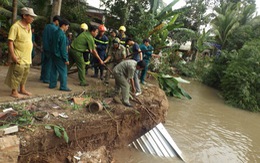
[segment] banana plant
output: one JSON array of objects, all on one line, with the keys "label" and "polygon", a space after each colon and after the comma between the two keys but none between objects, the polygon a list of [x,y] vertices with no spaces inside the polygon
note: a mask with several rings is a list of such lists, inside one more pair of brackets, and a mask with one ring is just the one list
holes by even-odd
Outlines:
[{"label": "banana plant", "polygon": [[192,97],[183,89],[179,86],[179,83],[173,76],[167,75],[161,73],[157,73],[149,72],[153,77],[157,79],[158,82],[161,89],[165,92],[167,96],[170,96],[178,98],[186,97],[188,99],[192,99]]},{"label": "banana plant", "polygon": [[150,31],[149,30],[149,35],[150,35],[153,41],[152,43],[155,48],[156,49],[166,46],[169,42],[167,41],[169,37],[168,37],[170,32],[177,28],[179,29],[183,27],[184,24],[176,22],[181,12],[185,10],[188,7],[185,7],[175,10],[172,9],[174,5],[179,2],[179,0],[175,0],[171,2],[171,3],[161,10],[161,12],[156,15],[155,18],[159,23]]}]

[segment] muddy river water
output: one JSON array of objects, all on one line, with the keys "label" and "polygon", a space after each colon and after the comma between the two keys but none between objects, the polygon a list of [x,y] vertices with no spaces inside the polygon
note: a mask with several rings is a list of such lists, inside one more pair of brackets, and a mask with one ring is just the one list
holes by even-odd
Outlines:
[{"label": "muddy river water", "polygon": [[[192,100],[169,98],[169,102],[170,106],[165,126],[175,142],[182,152],[187,162],[192,163],[260,163],[260,113],[253,113],[232,107],[225,104],[218,91],[215,90],[195,81],[191,81],[191,84],[182,84],[182,87],[192,96]],[[140,152],[133,149],[126,148],[115,152],[115,156],[116,162],[123,163],[162,163],[183,162],[176,158],[161,158]]]}]

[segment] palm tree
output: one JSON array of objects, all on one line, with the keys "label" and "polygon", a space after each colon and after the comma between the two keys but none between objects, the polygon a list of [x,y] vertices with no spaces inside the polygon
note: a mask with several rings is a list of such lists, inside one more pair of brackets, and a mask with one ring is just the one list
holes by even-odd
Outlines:
[{"label": "palm tree", "polygon": [[221,8],[215,8],[215,12],[216,12],[215,16],[216,16],[211,23],[213,31],[213,34],[214,32],[217,43],[220,44],[222,47],[222,49],[225,48],[228,39],[231,34],[232,36],[232,34],[239,25],[239,16],[237,8],[234,9],[234,4],[232,3],[228,4],[223,5]]}]

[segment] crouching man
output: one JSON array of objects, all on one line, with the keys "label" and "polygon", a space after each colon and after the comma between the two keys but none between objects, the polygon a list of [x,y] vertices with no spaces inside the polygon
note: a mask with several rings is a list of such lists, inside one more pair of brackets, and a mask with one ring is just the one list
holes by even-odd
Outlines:
[{"label": "crouching man", "polygon": [[113,68],[113,73],[115,80],[115,90],[119,93],[121,89],[123,103],[125,106],[132,107],[132,106],[129,101],[130,91],[130,86],[128,80],[130,80],[130,82],[132,89],[133,94],[135,94],[136,91],[133,77],[136,70],[140,70],[144,69],[146,65],[144,61],[141,61],[137,62],[134,60],[125,60],[116,65],[114,69]]}]

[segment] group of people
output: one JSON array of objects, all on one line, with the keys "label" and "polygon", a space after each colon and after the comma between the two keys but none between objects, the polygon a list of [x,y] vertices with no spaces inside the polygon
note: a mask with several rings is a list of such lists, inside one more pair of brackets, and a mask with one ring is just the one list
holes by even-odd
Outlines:
[{"label": "group of people", "polygon": [[[109,85],[109,79],[112,73],[115,79],[115,90],[118,94],[121,90],[122,96],[122,101],[125,106],[132,107],[129,101],[130,91],[130,84],[131,86],[133,95],[137,96],[141,94],[140,82],[144,84],[144,80],[147,72],[149,61],[152,56],[157,57],[158,55],[153,54],[153,50],[149,39],[144,39],[143,44],[139,46],[133,39],[126,36],[126,27],[120,26],[118,35],[116,30],[111,30],[109,38],[105,34],[106,28],[102,23],[99,27],[85,24],[81,24],[81,32],[76,38],[72,39],[72,37],[67,38],[65,34],[69,27],[70,23],[69,21],[58,16],[53,16],[53,22],[45,26],[43,33],[41,63],[41,73],[40,80],[44,83],[48,83],[50,89],[56,88],[59,79],[60,83],[60,91],[72,91],[67,85],[67,78],[68,70],[75,64],[78,70],[79,86],[87,86],[86,77],[86,68],[90,61],[90,56],[92,56],[91,64],[94,68],[94,78],[99,78]],[[10,30],[8,38],[8,43],[11,61],[5,82],[12,90],[11,97],[19,98],[23,95],[32,95],[25,89],[25,85],[29,72],[31,62],[32,64],[31,54],[33,46],[32,37],[31,24],[36,16],[32,8],[25,7],[21,9],[22,19],[13,24]],[[17,91],[20,85],[20,92]],[[104,70],[106,70],[106,74],[104,76]],[[140,70],[141,76],[139,82]]]}]

